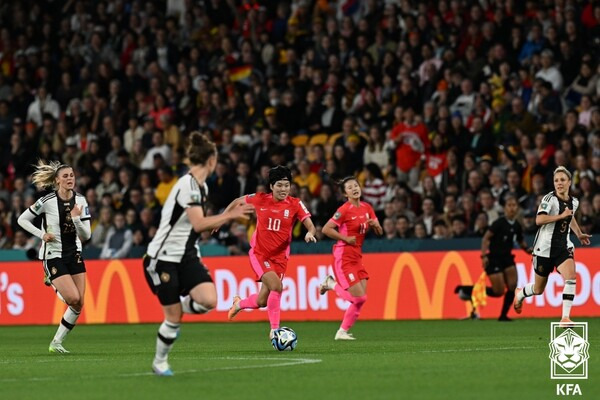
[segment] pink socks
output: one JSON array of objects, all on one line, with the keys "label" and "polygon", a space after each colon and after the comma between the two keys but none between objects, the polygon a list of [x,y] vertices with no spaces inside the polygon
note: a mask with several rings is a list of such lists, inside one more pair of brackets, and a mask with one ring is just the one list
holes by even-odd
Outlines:
[{"label": "pink socks", "polygon": [[281,293],[275,291],[271,291],[267,300],[267,311],[271,326],[271,329],[278,329],[280,324],[280,307]]}]

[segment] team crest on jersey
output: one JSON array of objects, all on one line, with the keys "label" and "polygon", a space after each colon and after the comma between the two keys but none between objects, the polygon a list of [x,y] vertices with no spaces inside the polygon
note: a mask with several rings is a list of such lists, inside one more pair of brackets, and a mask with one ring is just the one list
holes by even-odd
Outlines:
[{"label": "team crest on jersey", "polygon": [[170,281],[170,274],[166,272],[162,272],[160,275],[160,278],[162,282],[167,283]]},{"label": "team crest on jersey", "polygon": [[201,203],[201,196],[199,192],[191,192],[190,194],[191,202],[194,203]]},{"label": "team crest on jersey", "polygon": [[546,203],[542,203],[541,206],[541,207],[544,211],[547,207],[549,205]]},{"label": "team crest on jersey", "polygon": [[40,198],[38,201],[37,200],[33,207],[34,211],[38,212],[42,207],[43,203],[42,205],[42,202]]},{"label": "team crest on jersey", "polygon": [[355,280],[354,274],[352,273],[351,272],[348,276],[351,282]]},{"label": "team crest on jersey", "polygon": [[334,215],[334,219],[338,220],[341,216],[341,213],[340,212],[336,212]]},{"label": "team crest on jersey", "polygon": [[270,263],[268,261],[264,261],[264,264],[266,268],[270,268]]},{"label": "team crest on jersey", "polygon": [[284,211],[284,217],[287,218],[289,217],[289,210],[287,209],[285,210]]},{"label": "team crest on jersey", "polygon": [[52,275],[55,275],[57,273],[57,269],[56,267],[52,267],[51,272]]}]

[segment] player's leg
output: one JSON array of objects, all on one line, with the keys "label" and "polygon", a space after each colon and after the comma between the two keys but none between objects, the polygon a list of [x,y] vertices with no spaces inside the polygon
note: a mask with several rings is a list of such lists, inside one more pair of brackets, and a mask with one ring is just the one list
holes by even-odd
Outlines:
[{"label": "player's leg", "polygon": [[[152,365],[152,369],[155,374],[162,376],[172,376],[173,373],[168,362],[168,357],[169,353],[172,348],[175,341],[179,335],[179,331],[181,319],[183,313],[182,310],[181,303],[177,302],[174,304],[166,305],[162,305],[164,316],[165,318],[158,330],[156,344],[155,356]],[[161,298],[161,304],[163,301]]]},{"label": "player's leg", "polygon": [[547,283],[548,277],[553,268],[551,259],[543,257],[535,256],[533,258],[533,265],[535,273],[535,278],[534,283],[527,283],[522,289],[518,288],[515,291],[515,298],[513,306],[516,313],[520,314],[522,309],[522,304],[525,298],[537,295],[542,294]]},{"label": "player's leg", "polygon": [[[258,298],[258,304],[262,307],[266,302],[267,311],[270,323],[270,339],[272,336],[272,332],[280,327],[280,307],[282,287],[282,282],[281,278],[282,274],[280,275],[273,271],[271,271],[264,274],[261,279],[263,283]],[[265,288],[266,286],[266,290],[262,290]]]},{"label": "player's leg", "polygon": [[516,284],[517,282],[517,272],[514,265],[505,269],[502,274],[493,274],[496,275],[501,275],[503,279],[502,280],[502,285],[501,289],[495,286],[493,280],[492,282],[494,290],[498,290],[504,291],[504,286],[506,286],[506,291],[504,295],[503,303],[500,316],[498,321],[512,321],[507,315],[508,311],[513,303],[514,301]]},{"label": "player's leg", "polygon": [[576,290],[576,277],[575,264],[573,258],[568,258],[557,267],[558,272],[562,275],[565,281],[562,297],[563,299],[562,316],[561,323],[567,324],[572,322],[570,319],[570,313]]},{"label": "player's leg", "polygon": [[85,288],[85,273],[81,273],[73,276],[68,274],[56,277],[52,280],[52,284],[68,306],[64,313],[57,330],[49,346],[49,351],[53,353],[68,353],[68,351],[61,345],[67,335],[74,327],[80,314],[82,307]]},{"label": "player's leg", "polygon": [[360,315],[361,310],[367,299],[366,289],[367,287],[367,279],[363,279],[355,284],[349,287],[346,292],[351,296],[350,299],[351,304],[349,306],[346,310],[340,327],[335,336],[335,340],[354,340],[355,338],[348,332]]},{"label": "player's leg", "polygon": [[181,297],[181,304],[183,313],[196,314],[205,314],[216,307],[217,299],[216,288],[208,270],[197,258],[185,260],[179,268],[179,280],[184,284],[186,289],[189,288],[189,293],[185,296]]},{"label": "player's leg", "polygon": [[[268,290],[263,281],[263,283],[259,292],[251,295],[244,299],[237,295],[234,296],[232,305],[229,310],[228,315],[228,320],[233,320],[237,313],[243,309],[257,309],[266,305],[268,294]],[[271,272],[269,262],[256,255],[252,248],[249,252],[249,258],[250,264],[257,278],[257,281],[262,281],[263,276],[267,273]],[[265,301],[259,303],[258,299],[263,290],[265,291],[260,298]]]}]

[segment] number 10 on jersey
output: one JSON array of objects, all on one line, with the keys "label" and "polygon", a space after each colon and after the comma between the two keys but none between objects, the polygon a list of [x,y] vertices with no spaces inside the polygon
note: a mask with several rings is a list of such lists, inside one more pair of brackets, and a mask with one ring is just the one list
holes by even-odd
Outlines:
[{"label": "number 10 on jersey", "polygon": [[280,231],[281,221],[280,219],[276,219],[268,218],[268,225],[267,230],[274,231]]}]

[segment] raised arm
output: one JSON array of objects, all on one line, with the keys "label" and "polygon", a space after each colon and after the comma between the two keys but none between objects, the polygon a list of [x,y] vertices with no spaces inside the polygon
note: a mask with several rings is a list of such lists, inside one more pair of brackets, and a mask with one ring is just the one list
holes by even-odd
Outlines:
[{"label": "raised arm", "polygon": [[573,216],[573,211],[566,207],[562,214],[557,215],[539,214],[538,214],[535,221],[537,226],[539,226],[559,221],[569,217],[569,216]]}]

